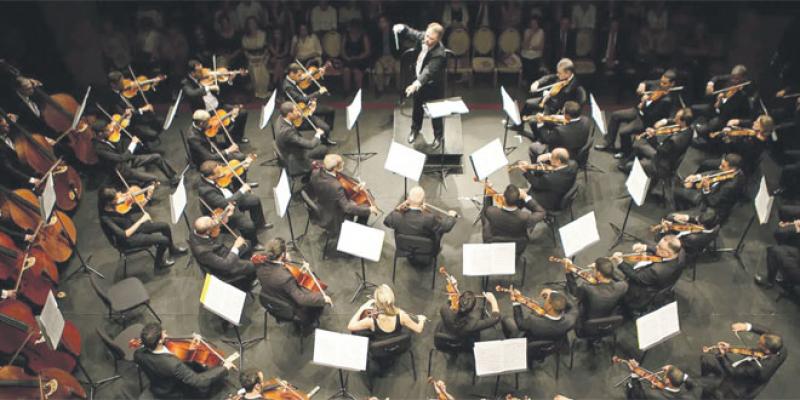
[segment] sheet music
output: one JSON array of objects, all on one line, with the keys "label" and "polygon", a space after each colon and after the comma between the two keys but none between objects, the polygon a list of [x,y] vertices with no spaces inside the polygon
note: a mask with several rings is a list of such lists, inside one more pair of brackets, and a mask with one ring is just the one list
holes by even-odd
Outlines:
[{"label": "sheet music", "polygon": [[347,129],[352,130],[354,126],[357,121],[362,109],[362,91],[363,90],[359,89],[352,102],[352,103],[347,106],[346,111]]},{"label": "sheet music", "polygon": [[177,97],[175,102],[171,105],[169,109],[163,126],[163,130],[165,131],[170,128],[174,120],[174,118],[179,107],[182,99],[182,89],[180,89]]},{"label": "sheet music", "polygon": [[179,182],[176,188],[175,192],[169,195],[169,199],[171,216],[171,220],[172,224],[176,224],[184,211],[187,202],[187,198],[185,186],[185,174],[182,174]]},{"label": "sheet music", "polygon": [[343,252],[375,262],[379,262],[386,231],[373,228],[347,220],[342,225],[337,245],[337,250]]},{"label": "sheet music", "polygon": [[527,340],[523,338],[512,339],[476,342],[474,348],[475,367],[477,376],[497,375],[497,374],[523,371],[527,369]]},{"label": "sheet music", "polygon": [[650,180],[643,168],[637,156],[634,160],[633,167],[626,181],[626,187],[628,192],[638,207],[644,204],[649,187]]},{"label": "sheet music", "polygon": [[75,114],[72,122],[71,129],[74,130],[76,129],[83,114],[85,110],[86,104],[91,91],[91,86],[89,86],[84,96],[81,104],[79,108]]},{"label": "sheet music", "polygon": [[636,324],[639,350],[646,350],[651,348],[658,344],[663,342],[680,333],[680,326],[677,302],[673,302],[637,319]]},{"label": "sheet music", "polygon": [[516,244],[512,242],[506,243],[465,243],[462,248],[463,260],[462,272],[466,276],[481,276],[504,275],[511,275],[515,274],[516,253]]},{"label": "sheet music", "polygon": [[602,135],[606,135],[607,132],[603,113],[600,108],[592,94],[590,94],[591,115]]},{"label": "sheet music", "polygon": [[754,204],[759,221],[760,224],[765,224],[769,221],[772,207],[775,198],[769,194],[769,191],[767,186],[765,177],[763,175],[759,186],[759,190],[755,198]]},{"label": "sheet music", "polygon": [[566,259],[571,257],[588,246],[598,242],[600,238],[596,223],[594,211],[587,214],[560,228],[559,233]]},{"label": "sheet music", "polygon": [[40,328],[43,332],[46,340],[51,349],[57,349],[62,335],[65,324],[65,321],[56,301],[52,291],[49,291],[45,304],[40,315],[36,317],[38,323]]},{"label": "sheet music", "polygon": [[314,352],[312,362],[315,364],[351,371],[366,371],[367,356],[369,339],[367,337],[328,331],[316,328],[314,338]]},{"label": "sheet music", "polygon": [[503,109],[507,115],[511,120],[513,122],[514,126],[518,126],[522,124],[520,113],[517,105],[511,97],[507,92],[503,86],[501,86],[501,91],[502,105]]},{"label": "sheet music", "polygon": [[209,311],[235,325],[239,327],[241,315],[245,304],[246,293],[245,292],[225,282],[210,274],[206,274],[203,288],[201,293],[200,300],[204,307]]},{"label": "sheet music", "polygon": [[278,184],[273,189],[276,212],[282,219],[285,215],[291,199],[291,190],[287,173],[285,169],[282,169]]},{"label": "sheet music", "polygon": [[430,118],[436,118],[448,116],[454,114],[465,114],[469,113],[469,110],[461,98],[455,98],[451,99],[444,99],[425,103],[425,108]]},{"label": "sheet music", "polygon": [[476,177],[480,180],[484,180],[493,173],[509,164],[509,162],[504,151],[503,146],[499,138],[498,137],[474,152],[469,157]]},{"label": "sheet music", "polygon": [[264,129],[272,118],[272,115],[275,109],[276,97],[277,89],[275,89],[266,104],[262,107],[260,119],[259,124],[259,129]]},{"label": "sheet music", "polygon": [[46,175],[45,180],[44,190],[40,199],[42,210],[44,213],[43,220],[48,221],[51,215],[52,215],[52,211],[56,203],[56,196],[52,174],[52,172]]},{"label": "sheet music", "polygon": [[419,181],[421,175],[423,170],[426,159],[426,154],[396,142],[392,140],[384,167],[387,170],[414,181]]}]

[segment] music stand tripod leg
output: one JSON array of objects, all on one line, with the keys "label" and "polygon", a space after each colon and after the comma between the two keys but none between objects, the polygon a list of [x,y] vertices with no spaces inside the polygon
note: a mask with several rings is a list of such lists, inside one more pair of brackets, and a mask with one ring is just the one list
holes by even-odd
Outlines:
[{"label": "music stand tripod leg", "polygon": [[[79,267],[67,276],[64,280],[66,281],[70,279],[79,272],[88,273],[93,273],[103,279],[106,277],[96,269],[89,264],[93,255],[90,254],[88,258],[84,259],[76,243],[67,235],[65,235],[78,258],[80,265]],[[66,227],[61,219],[57,217],[57,219],[61,225],[63,230],[66,231]]]},{"label": "music stand tripod leg", "polygon": [[357,161],[357,171],[361,172],[360,171],[360,163],[378,154],[377,152],[362,152],[361,148],[360,133],[359,122],[357,121],[355,122],[356,134],[357,153],[346,153],[342,154],[342,155],[351,159]]},{"label": "music stand tripod leg", "polygon": [[242,340],[238,325],[232,325],[236,336],[236,341],[232,340],[222,339],[221,341],[234,347],[238,347],[239,355],[239,370],[242,370],[243,366],[244,351],[247,346],[257,343],[265,338],[263,337],[257,337],[245,340]]},{"label": "music stand tripod leg", "polygon": [[94,399],[94,393],[104,384],[109,383],[121,378],[121,375],[116,375],[105,378],[98,381],[94,381],[78,358],[77,363],[79,369],[87,379],[86,383],[82,381],[80,382],[89,386],[89,399],[92,400]]},{"label": "music stand tripod leg", "polygon": [[356,274],[360,280],[359,286],[357,287],[355,292],[351,299],[351,303],[353,303],[357,297],[361,294],[362,291],[370,289],[377,287],[374,283],[369,282],[366,278],[366,270],[364,258],[360,258],[361,264],[361,274]]},{"label": "music stand tripod leg", "polygon": [[338,371],[340,386],[337,392],[331,396],[328,400],[336,399],[340,399],[357,400],[356,396],[355,396],[347,391],[347,381],[345,380],[343,371],[339,368]]},{"label": "music stand tripod leg", "polygon": [[642,242],[644,241],[632,234],[625,232],[626,227],[633,204],[633,199],[631,198],[628,205],[625,216],[622,223],[621,228],[612,223],[609,223],[613,230],[615,231],[616,237],[613,243],[609,247],[609,251],[615,247],[620,244],[626,239],[638,241]]}]

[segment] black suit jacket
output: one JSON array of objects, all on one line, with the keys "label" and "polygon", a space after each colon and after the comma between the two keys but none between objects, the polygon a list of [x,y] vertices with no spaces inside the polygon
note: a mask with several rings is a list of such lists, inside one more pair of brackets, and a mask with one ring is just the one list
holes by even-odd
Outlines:
[{"label": "black suit jacket", "polygon": [[261,285],[261,292],[265,294],[279,298],[296,307],[323,307],[325,304],[324,298],[320,292],[312,292],[304,288],[300,287],[295,279],[288,270],[279,264],[265,263],[257,268],[257,276]]},{"label": "black suit jacket", "polygon": [[687,151],[691,141],[693,132],[691,128],[686,128],[667,137],[660,141],[656,136],[647,139],[649,144],[656,149],[656,154],[653,161],[657,169],[665,174],[669,172],[677,170],[678,166],[677,163],[681,156]]},{"label": "black suit jacket", "polygon": [[[625,301],[632,309],[638,309],[647,305],[658,291],[665,289],[674,285],[679,279],[685,264],[684,260],[685,256],[682,250],[677,257],[672,260],[659,263],[655,263],[634,270],[633,265],[625,262],[619,265],[619,270],[626,276],[629,285],[629,289],[625,297]],[[648,249],[649,254],[655,254],[655,248],[651,246]]]},{"label": "black suit jacket", "polygon": [[119,164],[127,162],[133,158],[133,154],[129,152],[124,140],[114,143],[96,137],[92,139],[93,147],[101,163],[107,168],[116,168]]},{"label": "black suit jacket", "polygon": [[189,236],[189,242],[192,253],[195,259],[201,267],[222,280],[230,282],[255,273],[253,264],[245,260],[240,259],[239,255],[233,252],[232,249],[224,245],[219,238],[203,237],[193,232]]},{"label": "black suit jacket", "polygon": [[570,29],[567,31],[566,48],[562,50],[561,41],[561,31],[557,24],[556,27],[547,33],[548,43],[549,46],[552,64],[556,64],[561,58],[571,58],[575,56],[576,52],[576,33],[574,29]]},{"label": "black suit jacket", "polygon": [[530,185],[529,193],[545,210],[557,210],[564,196],[574,184],[578,170],[578,164],[573,160],[569,160],[568,165],[564,168],[550,172],[534,171],[528,171],[523,174],[528,181]]},{"label": "black suit jacket", "polygon": [[[729,120],[735,118],[749,118],[752,114],[748,98],[754,85],[751,84],[738,91],[725,102],[720,104],[718,115],[723,125]],[[731,79],[731,75],[719,75],[711,78],[711,81],[714,82],[714,89],[717,90],[734,85]],[[712,106],[716,101],[716,96],[712,99]]]},{"label": "black suit jacket", "polygon": [[[443,86],[442,80],[443,76],[442,72],[446,67],[446,62],[445,47],[441,41],[432,48],[429,49],[422,63],[422,67],[419,75],[415,79],[419,81],[423,88],[427,86],[440,90]],[[404,25],[404,30],[398,35],[402,38],[409,38],[415,41],[415,50],[412,67],[415,72],[416,64],[416,60],[421,51],[425,33],[421,31],[416,30]]]},{"label": "black suit jacket", "polygon": [[126,242],[127,238],[125,234],[125,231],[134,224],[139,217],[134,218],[133,215],[139,211],[134,211],[124,214],[120,214],[116,212],[110,212],[103,210],[99,210],[99,216],[101,227],[106,234],[113,237],[117,244],[122,245]]},{"label": "black suit jacket", "polygon": [[[577,76],[573,76],[570,82],[556,94],[549,97],[545,105],[545,111],[553,112],[557,112],[562,109],[567,101],[572,101],[579,102],[579,91],[580,85],[577,80]],[[556,83],[558,80],[557,74],[550,74],[542,77],[537,80],[540,88]]]},{"label": "black suit jacket", "polygon": [[585,146],[588,139],[592,124],[590,120],[587,116],[583,116],[564,125],[546,123],[541,131],[541,138],[542,142],[548,145],[551,150],[557,147],[563,147],[567,149],[571,157],[575,157],[581,148]]},{"label": "black suit jacket", "polygon": [[704,205],[714,209],[721,221],[725,221],[741,195],[744,193],[745,178],[741,172],[736,177],[719,183],[712,187],[709,193],[702,192]]},{"label": "black suit jacket", "polygon": [[287,171],[290,175],[301,174],[305,174],[311,171],[311,160],[307,153],[320,144],[320,140],[314,135],[309,139],[304,138],[298,130],[290,123],[283,118],[278,118],[278,130],[276,138],[276,144],[283,156],[287,165]]},{"label": "black suit jacket", "polygon": [[182,80],[182,89],[185,97],[189,102],[193,110],[201,109],[206,110],[206,107],[203,98],[207,91],[206,87],[202,85],[192,77],[188,76]]},{"label": "black suit jacket", "polygon": [[223,162],[223,158],[211,147],[210,140],[214,140],[214,143],[221,152],[229,145],[224,134],[220,133],[212,139],[207,138],[203,130],[192,124],[189,129],[189,133],[186,140],[192,159],[198,167],[204,162],[210,160]]},{"label": "black suit jacket", "polygon": [[147,376],[150,383],[149,389],[156,398],[193,398],[208,391],[212,386],[223,381],[228,372],[224,367],[218,366],[201,373],[196,372],[184,364],[172,354],[155,354],[142,346],[134,352],[134,361]]},{"label": "black suit jacket", "polygon": [[701,398],[698,392],[697,388],[689,389],[685,384],[681,386],[679,392],[672,392],[665,390],[654,388],[649,384],[637,378],[631,378],[626,385],[626,399],[631,400],[649,400],[651,399],[658,400],[662,399],[667,400],[688,400]]},{"label": "black suit jacket", "polygon": [[440,315],[442,319],[442,327],[445,332],[460,338],[468,343],[473,343],[480,339],[480,332],[493,326],[500,322],[501,316],[499,312],[490,314],[489,318],[482,318],[481,311],[472,310],[473,312],[463,315],[451,309],[449,301],[440,308]]},{"label": "black suit jacket", "polygon": [[[788,352],[785,345],[780,352],[762,359],[757,363],[753,361],[745,361],[734,367],[733,363],[742,357],[728,354],[722,356],[718,354],[717,358],[725,374],[716,391],[724,398],[749,399],[754,398],[769,381],[788,356]],[[760,334],[771,333],[767,328],[753,324],[750,332]]]},{"label": "black suit jacket", "polygon": [[313,100],[319,98],[322,94],[318,91],[310,91],[307,93],[299,88],[296,84],[291,81],[288,76],[283,79],[281,86],[282,89],[280,93],[281,98],[281,102],[290,101],[294,100],[294,102],[308,104]]},{"label": "black suit jacket", "polygon": [[525,332],[525,336],[528,341],[551,340],[558,340],[565,339],[567,334],[574,326],[577,320],[578,314],[578,308],[568,299],[566,309],[561,319],[557,320],[552,320],[546,317],[540,317],[529,312],[524,312],[521,305],[516,305],[513,307],[514,319],[519,329]]},{"label": "black suit jacket", "polygon": [[106,87],[99,95],[103,102],[102,104],[105,108],[106,111],[112,114],[122,114],[129,108],[133,109],[134,120],[136,115],[143,115],[137,109],[145,104],[140,95],[138,95],[129,99],[122,96],[121,92],[116,92],[109,87]]},{"label": "black suit jacket", "polygon": [[20,161],[15,151],[11,148],[0,137],[0,164],[3,172],[0,176],[0,183],[11,189],[22,187],[30,187],[29,181],[34,175],[34,171],[28,166]]},{"label": "black suit jacket", "polygon": [[580,316],[581,320],[585,320],[608,317],[614,314],[622,298],[628,290],[628,286],[627,282],[621,281],[612,281],[608,283],[589,284],[579,277],[577,280],[577,290],[576,294],[579,301],[581,311]]},{"label": "black suit jacket", "polygon": [[403,212],[393,210],[389,215],[385,217],[383,223],[387,227],[395,230],[395,234],[399,234],[419,236],[428,238],[438,243],[443,235],[448,232],[454,227],[456,221],[455,217],[445,216],[440,217],[430,212],[423,212],[419,210],[410,209]]},{"label": "black suit jacket", "polygon": [[[640,110],[643,123],[645,127],[651,127],[658,121],[662,119],[667,118],[671,115],[674,107],[674,102],[671,94],[668,93],[656,101],[652,101],[649,105],[645,103],[645,104]],[[651,91],[660,88],[659,81],[652,80],[650,81],[645,81],[645,91]]]},{"label": "black suit jacket", "polygon": [[536,224],[544,219],[546,212],[533,198],[523,205],[525,209],[521,208],[511,211],[492,205],[485,208],[481,216],[483,242],[488,243],[492,242],[497,238],[515,238],[521,240],[526,240],[530,237],[528,231],[532,231]]},{"label": "black suit jacket", "polygon": [[347,198],[346,194],[343,188],[336,178],[327,173],[324,169],[318,169],[312,173],[310,184],[314,195],[320,208],[320,225],[326,229],[334,232],[338,232],[342,224],[347,217],[353,215],[361,217],[368,217],[370,213],[369,207],[365,205],[359,205]]},{"label": "black suit jacket", "polygon": [[[231,190],[232,196],[226,199],[221,188],[220,188],[214,183],[210,182],[204,178],[199,178],[197,185],[198,194],[202,200],[206,202],[212,209],[221,208],[225,208],[230,202],[237,202],[246,194],[238,190],[235,191]],[[208,210],[203,207],[204,212]]]},{"label": "black suit jacket", "polygon": [[45,106],[45,100],[36,92],[30,97],[38,108],[40,114],[38,117],[32,110],[22,99],[16,91],[12,91],[5,96],[6,112],[18,115],[18,123],[33,133],[39,133],[52,138],[57,137],[57,133],[52,131],[46,124],[42,117]]}]

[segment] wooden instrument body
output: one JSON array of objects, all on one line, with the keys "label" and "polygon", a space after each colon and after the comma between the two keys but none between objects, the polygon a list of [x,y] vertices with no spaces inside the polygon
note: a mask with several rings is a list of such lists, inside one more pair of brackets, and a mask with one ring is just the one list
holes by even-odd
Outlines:
[{"label": "wooden instrument body", "polygon": [[[46,100],[41,115],[46,125],[56,132],[63,133],[71,130],[74,115],[78,112],[80,105],[73,96],[65,93],[57,93],[49,96],[41,90],[41,94]],[[95,165],[99,160],[92,144],[92,140],[95,136],[95,132],[90,128],[94,120],[93,117],[82,116],[75,131],[69,133],[69,144],[75,155],[78,160],[87,165]]]},{"label": "wooden instrument body", "polygon": [[[0,337],[4,338],[0,342],[0,353],[11,355],[22,345],[22,353],[27,360],[27,368],[35,372],[41,371],[47,368],[56,368],[66,371],[72,371],[76,365],[76,357],[69,352],[50,349],[48,344],[44,342],[36,343],[41,337],[38,326],[32,312],[28,306],[16,299],[6,299],[0,302]],[[73,325],[70,329],[65,324],[65,330],[62,336],[62,341],[66,341],[65,348],[76,349],[75,338],[66,336],[74,336],[77,332]],[[28,338],[31,331],[35,332]],[[80,346],[76,345],[79,353]],[[80,343],[79,336],[76,341]]]},{"label": "wooden instrument body", "polygon": [[23,368],[12,366],[2,366],[0,370],[0,399],[39,399],[44,393],[44,398],[51,400],[72,399],[76,398],[87,399],[86,392],[75,377],[66,371],[55,368],[45,368],[39,371],[37,376],[28,375]]}]

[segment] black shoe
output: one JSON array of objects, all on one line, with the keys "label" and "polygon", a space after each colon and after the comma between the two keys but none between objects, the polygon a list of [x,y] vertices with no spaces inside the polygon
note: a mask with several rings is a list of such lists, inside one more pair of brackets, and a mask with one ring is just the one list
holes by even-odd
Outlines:
[{"label": "black shoe", "polygon": [[155,270],[159,272],[169,270],[175,263],[175,261],[169,258],[165,258],[160,264],[156,266]]},{"label": "black shoe", "polygon": [[240,143],[242,144],[246,144],[250,142],[250,140],[248,138],[244,137],[242,139],[241,137]]},{"label": "black shoe", "polygon": [[337,142],[330,139],[331,138],[324,137],[321,139],[321,143],[325,145],[332,146],[338,145],[337,144]]},{"label": "black shoe", "polygon": [[762,275],[756,275],[754,278],[754,282],[759,286],[766,288],[770,288],[774,286],[773,282],[769,281],[768,278]]},{"label": "black shoe", "polygon": [[259,187],[259,183],[254,181],[255,182],[247,182],[247,183],[251,188],[255,188]]},{"label": "black shoe", "polygon": [[274,228],[274,225],[271,223],[267,222],[265,223],[258,228],[261,229],[268,230]]},{"label": "black shoe", "polygon": [[613,146],[608,145],[604,144],[596,144],[595,146],[594,144],[594,149],[599,151],[612,152],[616,150]]},{"label": "black shoe", "polygon": [[435,138],[431,145],[432,149],[434,150],[438,149],[441,145],[441,139],[437,138]]},{"label": "black shoe", "polygon": [[170,255],[174,256],[177,255],[182,255],[187,253],[188,249],[185,247],[180,246],[176,246],[170,249]]},{"label": "black shoe", "polygon": [[618,152],[613,155],[614,159],[621,160],[625,157],[625,154],[622,152]]},{"label": "black shoe", "polygon": [[617,164],[617,169],[622,172],[625,173],[629,173],[633,166],[628,164],[630,163],[626,163],[622,162]]},{"label": "black shoe", "polygon": [[414,143],[419,132],[418,130],[414,130],[412,129],[408,137],[408,143],[410,144]]}]

